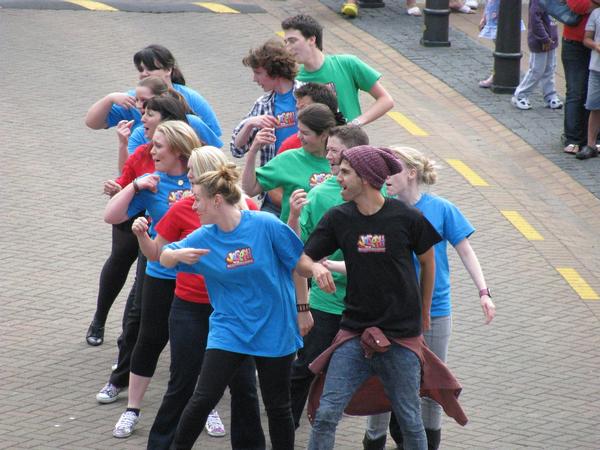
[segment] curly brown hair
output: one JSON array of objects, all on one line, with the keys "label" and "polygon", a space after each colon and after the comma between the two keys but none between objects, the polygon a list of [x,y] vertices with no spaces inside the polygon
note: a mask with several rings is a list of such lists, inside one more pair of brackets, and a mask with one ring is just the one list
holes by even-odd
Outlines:
[{"label": "curly brown hair", "polygon": [[274,39],[268,41],[261,46],[250,50],[247,56],[243,58],[242,62],[244,65],[253,69],[264,68],[268,75],[273,78],[281,77],[287,80],[293,81],[297,75],[298,69],[294,58],[286,49],[283,42]]}]

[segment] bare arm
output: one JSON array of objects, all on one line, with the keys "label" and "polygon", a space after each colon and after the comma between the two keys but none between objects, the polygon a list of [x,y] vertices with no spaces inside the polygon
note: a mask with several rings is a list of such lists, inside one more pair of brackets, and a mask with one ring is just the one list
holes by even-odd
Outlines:
[{"label": "bare arm", "polygon": [[393,98],[383,86],[380,81],[377,81],[368,93],[376,100],[373,104],[357,118],[363,126],[376,120],[393,108],[394,104]]},{"label": "bare arm", "polygon": [[149,225],[147,219],[144,217],[139,217],[134,222],[132,226],[132,231],[137,237],[140,249],[149,261],[158,261],[160,257],[160,254],[164,245],[168,244],[171,242],[157,234],[156,239],[151,239],[148,233]]},{"label": "bare arm", "polygon": [[417,256],[420,264],[420,283],[422,302],[423,331],[426,331],[430,329],[430,314],[433,290],[435,279],[435,259],[434,248],[432,247],[424,253]]},{"label": "bare arm", "polygon": [[591,49],[593,51],[600,51],[600,43],[595,42],[594,39],[594,32],[590,31],[586,31],[584,35],[584,38],[583,43],[586,47]]},{"label": "bare arm", "polygon": [[91,106],[86,115],[85,120],[85,125],[92,129],[102,129],[107,128],[107,117],[113,104],[118,104],[126,108],[135,108],[135,98],[125,93],[115,92],[117,93],[111,93],[99,100]]},{"label": "bare arm", "polygon": [[105,222],[112,224],[118,224],[124,222],[129,218],[128,213],[128,207],[136,193],[134,187],[137,183],[138,189],[147,189],[155,192],[160,178],[156,175],[151,175],[135,180],[111,198],[105,207],[104,218]]},{"label": "bare arm", "polygon": [[161,265],[167,268],[174,268],[179,262],[191,265],[197,263],[200,257],[210,252],[210,250],[206,249],[183,248],[181,249],[166,249],[161,252],[159,261]]},{"label": "bare arm", "polygon": [[[466,238],[455,246],[455,248],[468,273],[479,291],[487,287],[480,264],[476,255],[470,244],[469,240]],[[494,304],[488,295],[483,295],[480,299],[481,306],[485,317],[486,324],[488,324],[494,319],[496,311]]]},{"label": "bare arm", "polygon": [[291,196],[289,200],[290,204],[290,211],[287,223],[289,227],[293,229],[296,234],[301,238],[301,231],[300,227],[299,220],[300,215],[303,208],[307,203],[307,193],[302,189],[298,189],[293,191]]},{"label": "bare arm", "polygon": [[264,191],[262,187],[256,178],[256,156],[262,145],[274,142],[275,138],[273,130],[269,128],[262,128],[257,134],[247,154],[246,163],[242,175],[242,187],[245,193],[252,197],[259,194]]},{"label": "bare arm", "polygon": [[335,293],[336,287],[330,272],[322,264],[313,261],[310,257],[303,253],[295,268],[296,273],[305,278],[313,278],[317,283],[320,289],[328,293]]},{"label": "bare arm", "polygon": [[129,156],[128,150],[128,146],[129,138],[131,134],[131,129],[134,123],[133,119],[130,121],[122,120],[117,124],[116,128],[118,139],[118,170],[121,174],[126,161]]},{"label": "bare arm", "polygon": [[[296,295],[296,301],[297,305],[308,305],[308,288],[306,279],[301,276],[294,270],[293,273]],[[308,310],[306,311],[298,311],[298,315],[297,319],[300,332],[303,337],[310,331],[314,324],[311,312]]]}]

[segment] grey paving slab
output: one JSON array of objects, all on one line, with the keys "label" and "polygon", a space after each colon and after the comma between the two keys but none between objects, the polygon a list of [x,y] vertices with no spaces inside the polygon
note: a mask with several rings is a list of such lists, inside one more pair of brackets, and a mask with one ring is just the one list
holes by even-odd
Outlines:
[{"label": "grey paving slab", "polygon": [[[563,110],[553,111],[543,106],[541,91],[531,97],[533,110],[525,111],[518,110],[510,105],[510,95],[495,94],[488,90],[479,88],[477,82],[488,77],[493,67],[493,57],[489,49],[459,30],[451,28],[449,32],[451,47],[445,48],[424,47],[418,44],[423,32],[423,19],[409,16],[405,13],[405,3],[396,0],[385,2],[386,8],[372,9],[361,8],[358,18],[350,20],[352,25],[367,32],[384,42],[417,65],[447,84],[459,93],[490,114],[501,123],[521,137],[539,152],[574,178],[596,196],[600,198],[600,160],[577,161],[572,155],[563,154],[560,138],[563,128]],[[338,13],[341,2],[337,0],[322,0],[332,10]]]}]

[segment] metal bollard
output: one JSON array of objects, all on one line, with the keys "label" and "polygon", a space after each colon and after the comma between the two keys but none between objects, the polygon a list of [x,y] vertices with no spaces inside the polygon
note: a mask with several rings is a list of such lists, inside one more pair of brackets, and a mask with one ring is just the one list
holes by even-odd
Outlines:
[{"label": "metal bollard", "polygon": [[446,47],[451,45],[449,39],[449,16],[450,12],[449,5],[449,0],[426,0],[426,4],[424,10],[424,28],[423,35],[420,41],[421,45],[431,47]]},{"label": "metal bollard", "polygon": [[359,0],[358,5],[359,3],[359,7],[364,8],[381,8],[385,6],[385,4],[383,0]]},{"label": "metal bollard", "polygon": [[496,93],[508,93],[513,94],[520,81],[520,61],[522,54],[520,50],[521,22],[521,0],[500,0],[497,34],[494,56],[494,75],[491,90]]}]

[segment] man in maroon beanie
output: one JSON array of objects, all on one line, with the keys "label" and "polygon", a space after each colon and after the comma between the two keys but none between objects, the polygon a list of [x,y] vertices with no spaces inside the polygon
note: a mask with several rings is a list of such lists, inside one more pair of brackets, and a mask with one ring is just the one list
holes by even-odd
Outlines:
[{"label": "man in maroon beanie", "polygon": [[[320,402],[313,424],[308,450],[334,448],[336,427],[346,406],[359,386],[373,375],[379,375],[402,428],[405,448],[427,449],[427,441],[421,417],[419,392],[421,375],[420,359],[404,343],[418,338],[429,325],[429,315],[435,270],[433,245],[442,239],[419,211],[398,200],[383,197],[380,190],[387,177],[402,171],[402,165],[388,149],[368,146],[359,146],[344,150],[337,179],[342,188],[342,197],[347,203],[331,208],[323,217],[307,241],[299,266],[302,276],[312,276],[323,290],[332,292],[335,288],[330,272],[318,261],[339,249],[343,252],[348,280],[345,305],[336,342],[344,335],[347,339],[335,348],[330,361]],[[387,350],[365,356],[364,344],[365,336],[380,332],[392,343]],[[417,255],[421,268],[419,284],[413,261],[413,252]]]}]

